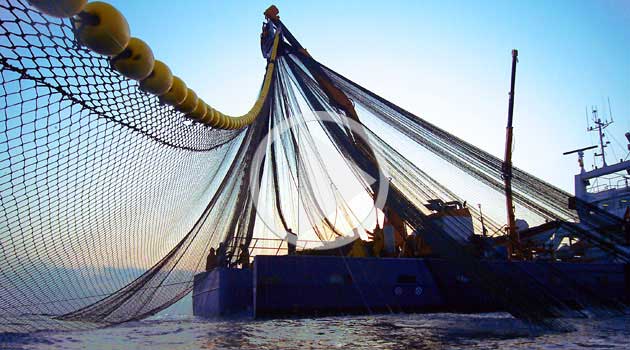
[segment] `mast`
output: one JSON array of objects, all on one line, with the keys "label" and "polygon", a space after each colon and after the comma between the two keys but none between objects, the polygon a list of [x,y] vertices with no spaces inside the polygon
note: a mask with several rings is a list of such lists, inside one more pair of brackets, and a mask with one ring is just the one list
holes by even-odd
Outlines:
[{"label": "mast", "polygon": [[[592,126],[588,127],[588,131],[597,131],[599,139],[600,147],[600,153],[595,153],[596,158],[601,156],[602,160],[603,168],[607,166],[605,155],[605,149],[610,142],[604,140],[605,135],[604,133],[604,129],[613,123],[612,118],[609,122],[608,120],[602,121],[598,115],[598,111],[596,107],[593,107],[592,110],[593,122],[595,125],[595,127]],[[610,105],[609,108],[610,111]]]},{"label": "mast", "polygon": [[507,215],[507,232],[509,241],[508,244],[508,259],[512,259],[519,244],[519,238],[516,229],[512,190],[511,182],[512,178],[512,151],[513,129],[512,125],[515,87],[516,65],[518,61],[518,52],[515,48],[512,53],[511,86],[509,96],[509,101],[508,118],[506,130],[506,138],[504,164],[503,163],[502,175],[504,180]]}]

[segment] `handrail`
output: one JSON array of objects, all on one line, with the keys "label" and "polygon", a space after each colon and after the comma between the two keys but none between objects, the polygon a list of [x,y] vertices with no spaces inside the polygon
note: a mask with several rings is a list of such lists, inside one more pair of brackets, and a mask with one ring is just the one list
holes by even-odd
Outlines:
[{"label": "handrail", "polygon": [[[278,238],[252,238],[252,242],[250,244],[248,248],[248,252],[252,255],[255,250],[272,251],[270,250],[276,251],[274,255],[278,255],[280,252],[289,251],[285,244],[286,240]],[[298,240],[296,243],[296,249],[301,250],[307,249],[308,244],[318,244],[323,245],[323,241],[311,240]],[[272,242],[278,244],[268,247],[262,246],[258,246],[259,243],[263,243],[265,242]],[[229,245],[228,248],[238,248],[234,245]]]}]

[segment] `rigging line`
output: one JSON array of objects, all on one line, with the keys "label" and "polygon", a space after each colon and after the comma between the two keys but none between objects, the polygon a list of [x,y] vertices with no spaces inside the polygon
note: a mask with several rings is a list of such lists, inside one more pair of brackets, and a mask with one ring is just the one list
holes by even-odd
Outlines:
[{"label": "rigging line", "polygon": [[[474,157],[479,157],[482,155],[487,158],[498,164],[500,160],[490,154],[443,130],[429,123],[407,111],[380,97],[342,76],[325,66],[318,63],[320,65],[329,72],[333,74],[333,78],[337,79],[334,81],[340,81],[345,83],[358,89],[372,98],[380,102],[398,112],[400,115],[405,116],[407,121],[427,126],[432,132],[436,132],[438,136],[447,138],[475,151],[475,152],[470,155]],[[567,193],[547,183],[528,174],[517,168],[514,168],[515,174],[519,172],[532,178],[549,187],[561,193],[569,195]]]}]

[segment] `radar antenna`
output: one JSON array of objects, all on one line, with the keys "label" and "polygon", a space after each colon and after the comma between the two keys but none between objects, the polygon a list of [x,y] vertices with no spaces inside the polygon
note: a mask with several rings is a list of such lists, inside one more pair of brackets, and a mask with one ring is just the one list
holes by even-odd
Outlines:
[{"label": "radar antenna", "polygon": [[613,120],[606,120],[602,121],[598,114],[597,107],[594,106],[591,108],[592,112],[592,121],[595,126],[589,126],[587,129],[588,132],[596,131],[598,132],[600,144],[600,153],[595,153],[595,157],[601,157],[602,161],[603,167],[607,166],[605,155],[605,148],[607,148],[611,141],[604,141],[605,135],[604,131],[607,127],[613,123]]}]

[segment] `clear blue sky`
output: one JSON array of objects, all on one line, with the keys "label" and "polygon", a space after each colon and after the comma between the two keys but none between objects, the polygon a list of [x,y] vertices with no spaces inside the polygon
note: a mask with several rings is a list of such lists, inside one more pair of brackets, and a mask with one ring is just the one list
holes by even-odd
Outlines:
[{"label": "clear blue sky", "polygon": [[[596,104],[604,110],[606,98],[610,97],[616,124],[609,129],[613,150],[609,150],[609,158],[621,157],[625,146],[623,134],[630,129],[630,1],[397,1],[283,1],[274,2],[280,9],[283,21],[316,59],[397,104],[498,156],[502,156],[512,47],[519,49],[515,113],[515,164],[573,193],[572,175],[577,171],[576,158],[560,155],[564,151],[592,144],[595,139],[586,134],[585,106]],[[273,2],[255,1],[140,1],[116,0],[110,2],[124,13],[130,23],[132,34],[148,42],[158,58],[164,61],[210,104],[229,113],[246,112],[254,100],[263,76],[264,63],[259,50],[259,35],[263,10]]]}]

